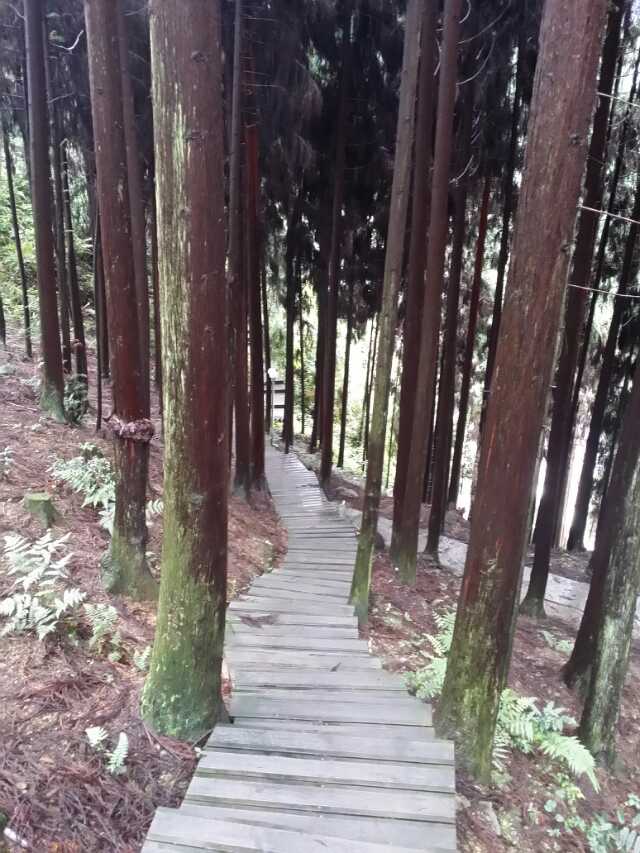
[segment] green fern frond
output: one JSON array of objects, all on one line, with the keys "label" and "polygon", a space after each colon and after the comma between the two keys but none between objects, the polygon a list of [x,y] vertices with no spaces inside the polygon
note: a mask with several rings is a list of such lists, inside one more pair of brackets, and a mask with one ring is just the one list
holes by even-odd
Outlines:
[{"label": "green fern frond", "polygon": [[86,728],[85,733],[91,747],[95,749],[101,749],[108,736],[107,732],[104,728],[97,726]]},{"label": "green fern frond", "polygon": [[107,764],[107,768],[110,773],[114,775],[120,774],[124,772],[126,759],[128,755],[129,747],[128,737],[125,732],[120,732],[117,744],[115,748],[111,753]]}]

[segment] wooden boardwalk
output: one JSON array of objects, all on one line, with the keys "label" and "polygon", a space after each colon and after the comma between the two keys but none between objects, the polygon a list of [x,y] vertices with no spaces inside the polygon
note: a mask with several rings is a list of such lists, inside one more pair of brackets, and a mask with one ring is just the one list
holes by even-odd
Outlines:
[{"label": "wooden boardwalk", "polygon": [[229,710],[234,724],[216,726],[180,809],[158,809],[143,853],[198,850],[217,851],[271,851],[275,853],[384,853],[408,851],[451,851],[456,849],[454,752],[451,743],[434,740],[430,707],[407,694],[401,677],[382,670],[379,660],[369,654],[367,642],[361,639],[348,597],[356,549],[354,530],[322,494],[316,478],[293,456],[268,449],[267,472],[274,502],[289,535],[287,556],[283,567],[256,579],[248,594],[230,604],[225,653],[233,676],[233,694]]}]

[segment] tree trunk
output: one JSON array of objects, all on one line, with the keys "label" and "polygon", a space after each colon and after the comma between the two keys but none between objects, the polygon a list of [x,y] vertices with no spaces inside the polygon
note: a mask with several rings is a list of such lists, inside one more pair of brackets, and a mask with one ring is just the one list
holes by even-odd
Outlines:
[{"label": "tree trunk", "polygon": [[142,701],[142,715],[147,723],[165,735],[196,742],[226,715],[221,694],[221,681],[227,586],[228,460],[227,405],[228,368],[227,289],[225,278],[224,174],[220,16],[219,4],[210,0],[189,0],[187,14],[184,5],[153,0],[151,7],[151,52],[159,233],[161,314],[163,329],[163,375],[165,379],[165,427],[164,536],[159,607],[155,641]]},{"label": "tree trunk", "polygon": [[300,371],[299,370],[300,395],[301,435],[305,434],[306,414],[305,383],[305,362],[304,339],[304,322],[303,299],[302,270],[302,261],[298,256],[297,270],[298,319],[299,335]]},{"label": "tree trunk", "polygon": [[129,197],[131,209],[131,236],[133,252],[137,313],[139,330],[138,334],[144,391],[145,417],[149,417],[150,407],[150,354],[149,301],[146,256],[146,230],[142,175],[133,96],[129,67],[129,56],[128,37],[124,11],[124,0],[116,0],[114,12],[117,18],[124,127]]},{"label": "tree trunk", "polygon": [[251,346],[251,484],[254,489],[261,490],[266,489],[265,468],[265,403],[264,380],[263,340],[261,309],[261,277],[260,260],[262,253],[259,245],[258,210],[259,197],[258,156],[258,129],[256,125],[246,127],[247,163],[247,228],[246,253],[247,287],[249,298]]},{"label": "tree trunk", "polygon": [[560,523],[563,471],[568,464],[573,426],[571,421],[573,389],[580,348],[580,339],[584,323],[589,283],[599,217],[591,211],[601,209],[603,197],[603,165],[606,160],[606,141],[612,89],[617,61],[624,3],[612,4],[609,14],[598,87],[599,97],[587,159],[583,206],[580,215],[570,283],[578,286],[569,290],[559,364],[555,381],[553,410],[547,455],[547,464],[543,496],[539,510],[534,561],[526,597],[521,606],[521,611],[536,618],[544,616],[544,602],[556,525]]},{"label": "tree trunk", "polygon": [[404,243],[410,187],[411,157],[414,138],[415,105],[418,71],[423,0],[409,0],[405,26],[404,51],[397,126],[395,159],[391,195],[383,282],[382,305],[378,320],[379,342],[375,368],[375,392],[372,417],[367,446],[368,460],[361,527],[350,599],[360,623],[367,622],[372,560],[382,483],[388,404],[397,320],[397,299],[401,281]]},{"label": "tree trunk", "polygon": [[162,412],[162,359],[161,355],[162,343],[159,291],[159,268],[158,245],[158,229],[155,190],[155,186],[150,198],[149,213],[149,223],[151,251],[151,271],[154,313],[154,379],[159,396],[160,410]]},{"label": "tree trunk", "polygon": [[42,378],[40,404],[43,410],[59,421],[64,421],[64,408],[63,404],[64,386],[56,298],[52,207],[49,180],[48,130],[43,37],[44,5],[43,0],[25,0],[24,6],[29,94],[29,108],[31,181],[36,251],[36,260],[39,295],[41,337]]},{"label": "tree trunk", "polygon": [[[478,484],[471,521],[470,539],[451,651],[436,719],[439,736],[457,734],[461,761],[480,779],[489,780],[496,718],[509,667],[535,469],[567,284],[568,256],[583,174],[607,4],[606,0],[546,0],[541,26],[540,47],[530,111],[529,134],[506,298],[480,458]],[[560,90],[557,80],[565,81]]]},{"label": "tree trunk", "polygon": [[326,313],[327,292],[326,277],[327,270],[322,266],[323,250],[323,229],[320,229],[320,249],[318,261],[319,271],[319,282],[317,290],[317,324],[315,370],[314,404],[312,430],[309,445],[309,452],[314,453],[318,446],[318,441],[321,430],[322,417],[323,373],[325,345]]},{"label": "tree trunk", "polygon": [[[634,222],[629,229],[617,295],[614,301],[614,309],[603,355],[596,393],[592,409],[582,468],[578,488],[570,541],[573,548],[582,545],[591,498],[600,437],[603,427],[610,387],[615,368],[616,351],[625,305],[624,296],[632,279],[634,262],[634,256],[638,235],[638,226]],[[636,186],[636,194],[633,211],[631,217],[634,221],[640,218],[640,174]]]},{"label": "tree trunk", "polygon": [[104,271],[101,244],[100,221],[99,213],[96,211],[94,226],[93,243],[93,279],[96,331],[96,431],[100,431],[102,424],[103,396],[103,379],[104,373],[103,362],[109,355],[104,350],[104,344],[105,336],[104,331],[106,316],[103,308],[104,300]]},{"label": "tree trunk", "polygon": [[[455,192],[453,236],[447,298],[445,327],[443,337],[443,361],[436,419],[436,434],[433,489],[426,547],[425,551],[437,559],[441,532],[444,528],[447,504],[455,396],[455,379],[459,299],[466,226],[466,208],[468,179],[464,176],[458,179]],[[459,172],[467,167],[470,155],[473,124],[474,89],[472,84],[468,84],[461,104],[460,141],[458,163]],[[415,580],[415,561],[414,557],[411,581]],[[418,500],[418,524],[421,503],[419,495]]]},{"label": "tree trunk", "polygon": [[[599,289],[601,284],[612,217],[607,215],[604,219],[597,258],[589,313],[583,337],[583,344],[574,391],[574,397],[572,406],[574,413],[577,411],[582,380],[587,361],[593,322]],[[638,75],[640,70],[640,52],[638,52],[634,68],[633,79],[622,127],[620,133],[618,148],[609,190],[608,214],[612,213],[616,206],[617,189],[624,161],[632,111],[637,92]],[[579,488],[567,545],[568,550],[582,549],[588,516],[591,493],[591,484],[587,479],[582,487],[582,476]]]},{"label": "tree trunk", "polygon": [[264,339],[264,366],[266,378],[266,405],[265,432],[270,434],[272,426],[272,384],[270,375],[271,363],[271,353],[269,319],[266,269],[265,263],[261,263],[261,287]]},{"label": "tree trunk", "polygon": [[285,453],[288,453],[294,441],[294,335],[296,286],[294,265],[302,194],[302,188],[300,188],[297,199],[290,202],[290,212],[286,238],[285,261],[286,293],[285,302],[286,319],[285,368],[285,398],[283,428],[283,439],[285,447]]},{"label": "tree trunk", "polygon": [[115,514],[110,548],[102,563],[103,581],[109,591],[139,598],[154,597],[157,593],[155,581],[149,571],[146,560],[147,529],[145,516],[149,450],[153,427],[146,414],[144,379],[139,337],[127,173],[117,21],[109,0],[85,0],[85,7],[93,124],[96,152],[97,183],[109,326],[113,403],[113,413],[108,422],[114,436],[114,457],[116,484]]},{"label": "tree trunk", "polygon": [[371,360],[368,383],[366,391],[366,403],[364,415],[364,433],[362,442],[363,446],[363,462],[367,461],[370,429],[372,396],[374,384],[374,370],[378,348],[379,324],[379,315],[375,315],[372,322],[375,323],[375,329],[372,325],[372,330],[373,338],[372,343]]},{"label": "tree trunk", "polygon": [[610,767],[614,765],[616,733],[622,694],[627,673],[637,599],[640,588],[640,430],[640,382],[635,381],[624,419],[605,506],[601,534],[592,559],[594,574],[603,575],[601,600],[593,640],[593,661],[590,680],[579,730],[579,737],[599,761]]},{"label": "tree trunk", "polygon": [[436,91],[434,73],[435,60],[437,4],[426,1],[423,5],[423,31],[419,78],[413,177],[412,213],[406,291],[403,353],[396,466],[393,493],[394,497],[393,526],[390,554],[394,564],[403,547],[400,523],[404,515],[404,499],[407,474],[410,463],[410,446],[416,388],[424,294],[430,207],[431,201],[430,173],[433,150],[433,128]]},{"label": "tree trunk", "polygon": [[347,319],[347,326],[345,342],[345,353],[341,409],[340,430],[339,451],[337,467],[344,468],[344,459],[346,439],[346,434],[348,407],[348,397],[351,343],[353,324],[353,305],[354,283],[352,276],[349,283],[349,295]]},{"label": "tree trunk", "polygon": [[508,159],[506,164],[502,191],[503,199],[503,209],[500,242],[491,326],[488,335],[488,345],[480,422],[480,437],[482,434],[488,401],[490,394],[502,316],[503,298],[510,244],[510,226],[515,207],[515,184],[514,180],[517,157],[519,129],[522,105],[523,46],[521,42],[518,47],[518,56],[515,74],[515,89],[513,102]]},{"label": "tree trunk", "polygon": [[351,54],[351,1],[345,4],[342,32],[341,80],[337,120],[332,216],[331,223],[331,245],[328,268],[326,339],[324,349],[323,400],[321,430],[321,451],[320,482],[325,488],[331,478],[333,459],[333,436],[335,397],[338,298],[342,234],[342,210],[344,194],[348,111],[351,86]]},{"label": "tree trunk", "polygon": [[403,517],[398,521],[398,547],[395,561],[402,583],[415,583],[417,552],[423,478],[426,462],[425,426],[432,404],[433,376],[436,369],[448,219],[449,182],[452,156],[453,125],[456,91],[459,34],[462,0],[446,0],[444,11],[444,30],[441,58],[433,173],[429,240],[427,254],[426,285],[420,333],[420,350],[417,375],[421,378],[416,387],[409,456],[412,463],[408,468],[405,489]]},{"label": "tree trunk", "polygon": [[31,333],[31,326],[27,277],[25,267],[16,203],[13,179],[13,163],[11,153],[8,128],[3,120],[2,122],[3,144],[7,181],[8,197],[17,259],[20,276],[23,313],[25,349],[26,355],[30,360],[33,356]]},{"label": "tree trunk", "polygon": [[[368,432],[368,424],[365,428],[367,421],[368,399],[370,380],[372,369],[372,360],[375,322],[375,316],[371,318],[371,324],[369,332],[369,341],[366,366],[365,379],[361,409],[361,414],[358,438],[358,445],[364,449],[364,443],[366,432]],[[367,458],[363,455],[363,461]],[[366,324],[365,326],[365,335],[366,333]]]},{"label": "tree trunk", "polygon": [[65,232],[66,231],[68,288],[74,332],[73,350],[75,358],[75,369],[77,377],[83,377],[86,384],[88,384],[88,372],[86,348],[80,289],[77,269],[71,201],[68,171],[68,143],[65,142],[61,150],[62,164],[62,184]]},{"label": "tree trunk", "polygon": [[229,295],[232,317],[233,339],[233,400],[235,419],[235,469],[234,490],[236,494],[248,495],[251,481],[250,432],[248,403],[246,350],[247,339],[243,261],[242,206],[242,63],[243,36],[242,28],[243,0],[235,0],[234,37],[231,131],[229,179]]},{"label": "tree trunk", "polygon": [[448,502],[455,507],[459,496],[462,458],[468,412],[469,397],[473,365],[478,314],[481,291],[489,207],[491,179],[488,174],[485,178],[479,218],[474,271],[469,304],[469,317],[465,350],[463,361],[458,418],[448,497]]}]

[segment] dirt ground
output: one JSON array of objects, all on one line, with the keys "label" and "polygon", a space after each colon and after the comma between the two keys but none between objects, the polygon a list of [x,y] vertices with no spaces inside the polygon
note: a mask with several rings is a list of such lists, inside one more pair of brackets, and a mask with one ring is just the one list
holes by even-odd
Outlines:
[{"label": "dirt ground", "polygon": [[[36,366],[20,359],[21,340],[11,338],[8,351],[0,354],[0,367],[9,364],[8,375],[0,375],[0,451],[10,446],[14,458],[6,477],[0,477],[0,539],[12,531],[34,540],[43,534],[40,526],[22,507],[22,498],[29,490],[50,492],[60,517],[52,531],[56,538],[69,533],[68,552],[74,554],[68,567],[72,584],[87,594],[86,602],[113,604],[119,612],[123,657],[117,664],[87,646],[79,629],[79,639],[41,642],[29,634],[0,637],[0,831],[7,822],[10,837],[29,846],[8,842],[8,848],[60,853],[138,851],[156,807],[179,805],[197,760],[195,747],[155,735],[143,725],[138,710],[144,675],[134,664],[132,655],[153,643],[155,606],[106,595],[100,582],[99,561],[108,546],[108,534],[100,527],[96,510],[81,507],[82,498],[53,480],[48,470],[54,459],[75,457],[82,442],[95,442],[107,456],[112,453],[109,439],[95,430],[93,408],[79,427],[62,426],[40,416],[33,382]],[[286,547],[286,536],[268,499],[255,500],[248,506],[242,499],[231,498],[229,528],[229,598],[237,596],[268,564],[276,562]],[[104,726],[113,744],[121,731],[127,734],[130,744],[125,773],[112,776],[100,755],[88,745],[85,728]],[[162,448],[156,399],[154,403],[156,434],[151,447],[150,497],[162,496]],[[158,571],[163,523],[160,516],[150,527],[149,549],[153,554],[152,567]],[[6,577],[0,580],[0,594],[9,587]],[[92,369],[90,376],[92,395],[96,380]]]}]

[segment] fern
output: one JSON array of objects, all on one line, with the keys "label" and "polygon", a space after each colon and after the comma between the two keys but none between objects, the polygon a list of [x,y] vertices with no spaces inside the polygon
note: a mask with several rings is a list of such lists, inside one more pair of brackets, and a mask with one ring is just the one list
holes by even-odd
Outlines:
[{"label": "fern", "polygon": [[125,764],[129,748],[128,738],[125,732],[120,732],[116,746],[109,756],[107,764],[107,768],[110,773],[114,775],[118,775],[124,772],[125,768]]},{"label": "fern", "polygon": [[95,749],[101,748],[108,737],[107,731],[104,728],[97,726],[86,728],[85,733],[91,747]]},{"label": "fern", "polygon": [[147,645],[142,651],[135,650],[133,654],[133,661],[136,668],[142,672],[144,672],[148,669],[151,652],[151,646]]},{"label": "fern", "polygon": [[0,615],[6,619],[0,634],[35,632],[40,641],[57,631],[74,616],[86,596],[79,589],[66,587],[67,579],[66,566],[72,555],[57,556],[64,548],[68,536],[55,540],[49,531],[34,543],[16,534],[6,535],[3,553],[3,561],[6,566],[6,575],[14,580],[8,595],[0,601]]},{"label": "fern", "polygon": [[118,629],[119,615],[116,609],[111,605],[100,603],[96,604],[86,604],[84,610],[90,624],[92,633],[88,646],[101,652],[108,651],[108,658],[113,662],[118,662],[122,656],[122,638]]},{"label": "fern", "polygon": [[160,499],[152,500],[147,503],[146,510],[146,517],[147,523],[150,523],[158,516],[162,515],[164,507],[163,505],[163,501],[160,497]]},{"label": "fern", "polygon": [[14,462],[13,455],[13,450],[9,445],[0,450],[0,480],[7,479]]}]

